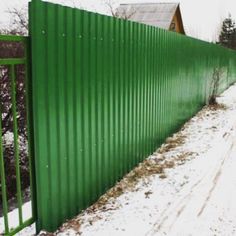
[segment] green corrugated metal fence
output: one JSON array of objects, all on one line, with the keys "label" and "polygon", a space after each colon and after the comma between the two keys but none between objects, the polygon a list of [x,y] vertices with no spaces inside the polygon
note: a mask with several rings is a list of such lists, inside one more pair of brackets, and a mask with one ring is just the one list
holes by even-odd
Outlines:
[{"label": "green corrugated metal fence", "polygon": [[221,91],[236,80],[236,52],[215,45],[149,26],[49,3],[34,0],[31,4],[30,11],[30,35],[32,42],[32,67],[34,131],[36,166],[38,229],[55,230],[64,220],[73,216],[93,202],[127,172],[155,150],[162,143],[164,139],[175,131],[204,105],[208,97],[214,69],[221,69],[225,71]]}]

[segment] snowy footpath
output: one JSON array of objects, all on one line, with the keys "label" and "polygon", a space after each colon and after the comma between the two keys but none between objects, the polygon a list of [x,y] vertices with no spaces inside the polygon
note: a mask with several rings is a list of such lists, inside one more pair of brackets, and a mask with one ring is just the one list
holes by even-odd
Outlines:
[{"label": "snowy footpath", "polygon": [[60,235],[111,236],[135,236],[154,235],[183,236],[187,235],[202,236],[209,236],[213,235],[226,236],[236,235],[236,87],[234,84],[218,98],[219,105],[206,107],[182,127],[180,131],[167,139],[165,144],[146,160],[128,174],[113,188],[100,198],[99,201],[72,220],[64,224],[55,234]]}]

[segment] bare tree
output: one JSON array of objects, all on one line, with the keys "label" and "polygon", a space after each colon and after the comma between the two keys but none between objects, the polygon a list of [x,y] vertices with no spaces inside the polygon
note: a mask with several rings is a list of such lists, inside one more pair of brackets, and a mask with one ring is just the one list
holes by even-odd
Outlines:
[{"label": "bare tree", "polygon": [[210,95],[208,100],[208,104],[211,105],[215,105],[217,104],[217,100],[216,99],[219,94],[219,90],[222,78],[223,78],[224,71],[223,68],[214,68],[210,89]]},{"label": "bare tree", "polygon": [[[11,80],[9,73],[10,68],[7,66],[0,66],[0,104],[1,108],[3,151],[6,174],[7,192],[8,199],[10,199],[16,195],[16,180],[14,156],[13,127],[13,109],[11,87]],[[26,100],[25,71],[24,65],[15,65],[16,85],[16,99],[17,121],[19,138],[18,138],[20,161],[20,167],[22,182],[22,189],[29,187],[29,167],[27,149],[27,137]],[[27,11],[25,8],[19,9],[14,8],[8,11],[11,17],[10,22],[10,27],[0,30],[0,34],[21,35],[27,35],[28,31]],[[24,45],[19,42],[8,42],[0,41],[0,58],[17,58],[24,57]],[[0,208],[1,210],[2,199],[0,190]]]},{"label": "bare tree", "polygon": [[17,8],[12,8],[7,11],[11,16],[10,22],[10,26],[8,32],[8,33],[16,35],[27,35],[28,33],[28,19],[27,8],[25,7],[23,7],[19,9]]},{"label": "bare tree", "polygon": [[[10,87],[9,68],[2,66],[0,72],[1,84],[0,97],[2,105],[2,112],[4,115],[2,119],[2,135],[4,135],[7,131],[12,132],[12,109]],[[25,84],[24,80],[25,74],[25,70],[24,66],[20,65],[16,67],[15,72],[17,76],[16,90],[16,97],[18,109],[18,122],[20,135],[22,135],[26,138],[27,137],[26,130],[26,124],[25,97]],[[27,34],[28,30],[28,25],[26,9],[24,8],[20,9],[14,8],[8,11],[11,15],[11,29],[0,30],[0,34],[23,35]],[[24,44],[17,42],[0,42],[0,58],[18,58],[24,56]]]}]

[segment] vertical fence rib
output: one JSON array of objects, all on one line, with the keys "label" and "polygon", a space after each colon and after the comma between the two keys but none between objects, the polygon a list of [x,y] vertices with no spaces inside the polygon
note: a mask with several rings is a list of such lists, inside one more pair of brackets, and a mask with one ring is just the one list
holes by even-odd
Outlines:
[{"label": "vertical fence rib", "polygon": [[0,168],[1,186],[2,199],[3,207],[3,213],[5,229],[5,234],[9,233],[8,213],[7,196],[6,182],[5,177],[4,159],[3,154],[2,137],[2,117],[1,108],[2,104],[0,102],[0,113],[1,117],[0,124],[0,159]]},{"label": "vertical fence rib", "polygon": [[21,186],[20,167],[19,153],[18,136],[17,114],[16,101],[16,84],[15,69],[14,65],[11,65],[10,68],[10,75],[9,73],[11,80],[11,91],[12,107],[13,123],[14,143],[14,153],[15,161],[16,173],[16,177],[17,197],[17,203],[19,214],[19,223],[21,224],[23,223],[22,210],[22,203]]},{"label": "vertical fence rib", "polygon": [[36,218],[36,197],[35,190],[36,192],[35,172],[34,157],[33,155],[34,151],[33,146],[34,148],[33,131],[33,124],[32,99],[32,86],[30,77],[31,73],[30,64],[31,59],[30,50],[30,40],[27,38],[24,43],[25,51],[25,55],[27,59],[26,62],[25,66],[26,66],[25,70],[25,74],[26,94],[26,100],[27,120],[27,128],[28,146],[27,144],[28,150],[28,154],[30,174],[30,190],[31,196],[32,214],[32,218]]}]

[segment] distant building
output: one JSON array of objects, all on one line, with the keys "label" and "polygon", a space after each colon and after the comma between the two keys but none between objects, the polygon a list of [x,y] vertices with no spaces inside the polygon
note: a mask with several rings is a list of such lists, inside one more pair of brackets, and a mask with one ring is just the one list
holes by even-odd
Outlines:
[{"label": "distant building", "polygon": [[116,15],[119,17],[131,20],[136,22],[143,23],[149,25],[154,26],[168,30],[177,32],[183,34],[185,34],[181,14],[180,7],[179,3],[130,3],[128,4],[121,4],[117,9]]}]

